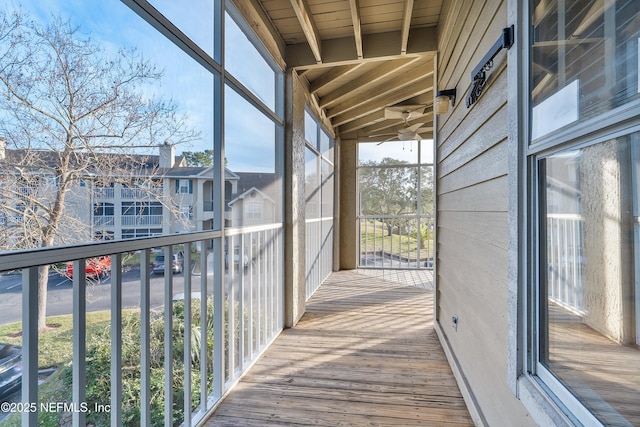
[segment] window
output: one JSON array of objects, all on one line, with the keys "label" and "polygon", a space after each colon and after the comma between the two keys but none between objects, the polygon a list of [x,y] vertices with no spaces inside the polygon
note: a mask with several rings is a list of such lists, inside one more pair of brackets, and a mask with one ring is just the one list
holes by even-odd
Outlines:
[{"label": "window", "polygon": [[262,218],[262,203],[258,202],[246,202],[246,218],[252,220],[261,220]]},{"label": "window", "polygon": [[[54,236],[52,245],[82,244],[93,239],[95,224],[88,220],[98,199],[115,202],[117,215],[121,214],[119,200],[157,200],[172,208],[171,202],[155,184],[165,179],[166,172],[158,169],[159,146],[168,141],[176,147],[175,160],[183,160],[181,150],[196,152],[213,149],[214,134],[221,125],[213,119],[222,115],[213,99],[221,94],[215,83],[221,72],[223,2],[195,0],[186,8],[171,0],[150,1],[159,12],[152,10],[147,1],[55,2],[21,0],[17,2],[3,2],[2,13],[8,19],[17,11],[22,18],[12,30],[16,37],[1,37],[0,51],[11,55],[3,63],[15,65],[2,68],[2,90],[12,92],[30,102],[20,105],[0,101],[0,114],[3,118],[3,137],[9,141],[6,154],[20,156],[15,162],[27,167],[21,198],[39,202],[41,212],[40,225],[44,220]],[[73,141],[66,141],[63,130],[56,125],[64,121],[76,123]],[[19,237],[2,232],[0,246],[14,247]],[[11,188],[13,200],[17,198],[16,188],[3,180],[0,191],[4,196]],[[59,162],[66,147],[77,153],[71,162]],[[161,14],[180,30],[158,24]],[[9,217],[10,204],[2,204],[0,214]],[[55,51],[60,55],[60,61],[49,61]],[[62,53],[57,43],[72,46]],[[37,229],[30,226],[26,230],[37,236]],[[32,246],[36,248],[43,244],[35,239]],[[67,63],[66,72],[57,67]],[[174,168],[185,169],[179,161]],[[23,58],[34,59],[28,65]],[[48,203],[56,199],[65,203]],[[38,129],[28,124],[39,123]],[[74,71],[61,78],[69,69]],[[19,177],[10,176],[12,182]]]},{"label": "window", "polygon": [[184,180],[176,180],[176,184],[175,185],[176,189],[176,193],[181,194],[192,194],[193,192],[193,182],[192,180],[188,180],[182,179]]},{"label": "window", "polygon": [[122,229],[122,239],[127,239],[145,237],[149,237],[158,236],[162,234],[162,229],[158,228],[138,228],[134,229]]},{"label": "window", "polygon": [[622,419],[637,425],[640,421],[640,411],[636,403],[640,397],[640,376],[628,370],[640,366],[639,303],[631,296],[640,294],[640,229],[639,214],[640,188],[637,180],[640,163],[640,134],[635,133],[575,150],[565,150],[541,159],[538,169],[542,172],[540,230],[540,258],[547,266],[540,271],[541,295],[540,306],[542,313],[540,325],[542,339],[539,345],[539,363],[552,374],[605,425],[619,425]]},{"label": "window", "polygon": [[320,211],[319,207],[320,201],[320,180],[318,164],[318,155],[307,146],[305,149],[305,189],[306,211],[306,217],[307,219],[319,217]]},{"label": "window", "polygon": [[185,8],[182,3],[169,0],[151,0],[150,3],[169,19],[192,40],[196,42],[208,55],[214,57],[214,33],[215,17],[214,2],[203,0],[195,0],[189,2],[189,7]]},{"label": "window", "polygon": [[114,207],[113,203],[96,203],[94,209],[94,215],[97,216],[113,216],[114,214]]},{"label": "window", "polygon": [[640,318],[640,131],[638,68],[638,40],[640,36],[640,3],[628,0],[568,2],[550,3],[536,0],[531,2],[531,142],[528,152],[531,184],[534,188],[530,216],[535,219],[530,247],[530,296],[533,300],[529,321],[531,359],[527,369],[543,382],[558,405],[584,425],[640,425]]},{"label": "window", "polygon": [[94,235],[94,240],[99,241],[115,240],[114,239],[114,232],[112,231],[96,231]]},{"label": "window", "polygon": [[122,215],[121,222],[123,226],[132,226],[139,225],[144,226],[155,225],[157,226],[162,225],[163,217],[163,208],[161,203],[157,202],[123,202],[121,209]]},{"label": "window", "polygon": [[560,128],[609,112],[626,103],[639,100],[638,71],[638,40],[640,36],[637,14],[640,6],[636,0],[611,0],[605,8],[600,0],[572,2],[559,2],[552,5],[542,0],[534,0],[532,4],[532,69],[531,96],[533,105],[532,116],[532,135],[534,140]]},{"label": "window", "polygon": [[193,218],[193,210],[191,205],[182,205],[184,206],[180,206],[180,216],[182,220],[192,220]]},{"label": "window", "polygon": [[246,215],[246,208],[233,200],[254,189],[259,190],[265,204],[260,217],[254,216],[253,226],[256,220],[263,224],[275,223],[282,221],[282,202],[283,198],[282,187],[282,127],[262,111],[254,106],[230,86],[226,84],[225,91],[225,102],[227,114],[225,122],[225,155],[226,167],[239,177],[235,194],[231,194],[232,199],[228,205],[233,213],[229,217],[234,219],[226,224],[231,227],[242,226],[242,217],[249,219]]},{"label": "window", "polygon": [[424,152],[433,152],[433,141],[388,141],[383,144],[373,143],[358,143],[358,228],[360,236],[360,266],[379,268],[418,268],[432,265],[434,255],[433,214],[433,164],[421,162],[431,159]]},{"label": "window", "polygon": [[305,111],[305,117],[304,121],[305,131],[305,138],[308,144],[310,144],[313,148],[318,149],[318,137],[317,133],[318,127],[312,115],[307,111]]},{"label": "window", "polygon": [[[276,73],[270,64],[243,31],[238,23],[234,20],[230,14],[225,14],[225,63],[226,69],[264,103],[269,108],[275,112],[276,110]],[[250,68],[246,64],[251,64]]]}]

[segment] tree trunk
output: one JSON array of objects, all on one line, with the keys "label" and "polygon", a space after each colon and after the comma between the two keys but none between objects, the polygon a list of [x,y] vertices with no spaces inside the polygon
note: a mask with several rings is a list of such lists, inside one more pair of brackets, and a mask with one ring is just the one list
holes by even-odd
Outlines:
[{"label": "tree trunk", "polygon": [[50,265],[47,265],[39,267],[38,282],[38,330],[42,330],[46,329],[46,309],[47,297],[48,277],[50,269]]}]

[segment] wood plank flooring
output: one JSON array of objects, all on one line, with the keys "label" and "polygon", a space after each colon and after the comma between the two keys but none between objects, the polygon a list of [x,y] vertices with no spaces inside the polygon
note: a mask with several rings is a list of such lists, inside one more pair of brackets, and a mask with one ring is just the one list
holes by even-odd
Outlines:
[{"label": "wood plank flooring", "polygon": [[549,306],[550,331],[549,342],[550,354],[548,366],[554,373],[606,426],[640,426],[640,406],[637,401],[640,390],[640,348],[635,345],[621,345],[610,340],[587,325],[580,316],[574,314],[551,302]]},{"label": "wood plank flooring", "polygon": [[433,328],[433,293],[424,290],[350,272],[338,272],[331,275],[308,303],[306,313],[295,328],[285,330],[206,422],[205,426],[303,426],[473,426],[472,422]]}]

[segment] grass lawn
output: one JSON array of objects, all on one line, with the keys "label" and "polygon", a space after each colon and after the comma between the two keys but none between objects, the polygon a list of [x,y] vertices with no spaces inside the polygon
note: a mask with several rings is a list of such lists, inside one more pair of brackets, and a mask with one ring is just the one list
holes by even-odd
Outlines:
[{"label": "grass lawn", "polygon": [[[38,364],[40,369],[49,368],[59,368],[70,364],[72,357],[72,336],[73,328],[71,315],[47,317],[47,324],[52,326],[49,330],[39,333]],[[71,401],[71,390],[61,370],[57,370],[39,389],[39,402],[60,402]],[[87,337],[97,332],[101,332],[110,327],[110,311],[87,313]],[[22,345],[21,322],[0,326],[0,341],[18,345]],[[59,417],[70,418],[70,414],[53,413],[39,413],[39,425],[59,425],[61,421]],[[1,424],[12,427],[21,425],[20,414],[13,414]],[[63,424],[68,425],[68,420],[64,420]]]},{"label": "grass lawn", "polygon": [[[416,238],[407,235],[393,234],[389,235],[386,225],[378,222],[373,225],[369,224],[366,228],[363,224],[361,228],[361,252],[375,252],[382,251],[387,254],[415,260],[417,257],[418,242]],[[423,239],[423,247],[420,251],[420,255],[422,259],[433,257],[433,243],[432,239]]]},{"label": "grass lawn", "polygon": [[[72,358],[72,333],[73,331],[71,315],[64,315],[47,317],[47,325],[52,326],[48,331],[40,332],[39,337],[38,349],[39,357],[38,364],[40,369],[58,367],[68,364]],[[110,327],[110,312],[107,311],[87,313],[87,337],[104,330]],[[16,345],[22,345],[22,335],[21,337],[22,324],[19,322],[0,326],[0,342],[10,343]]]}]

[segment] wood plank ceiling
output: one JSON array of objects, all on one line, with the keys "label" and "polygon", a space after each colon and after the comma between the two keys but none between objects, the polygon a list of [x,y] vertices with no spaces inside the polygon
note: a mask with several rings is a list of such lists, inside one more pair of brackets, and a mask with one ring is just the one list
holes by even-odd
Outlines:
[{"label": "wood plank ceiling", "polygon": [[432,121],[434,56],[437,48],[437,25],[443,0],[258,0],[286,47],[286,64],[293,68],[307,81],[315,102],[322,112],[331,122],[336,135],[344,140],[381,141],[400,136],[398,132],[409,127],[411,131],[403,132],[403,139],[416,139],[415,129],[424,140],[432,137]]}]

